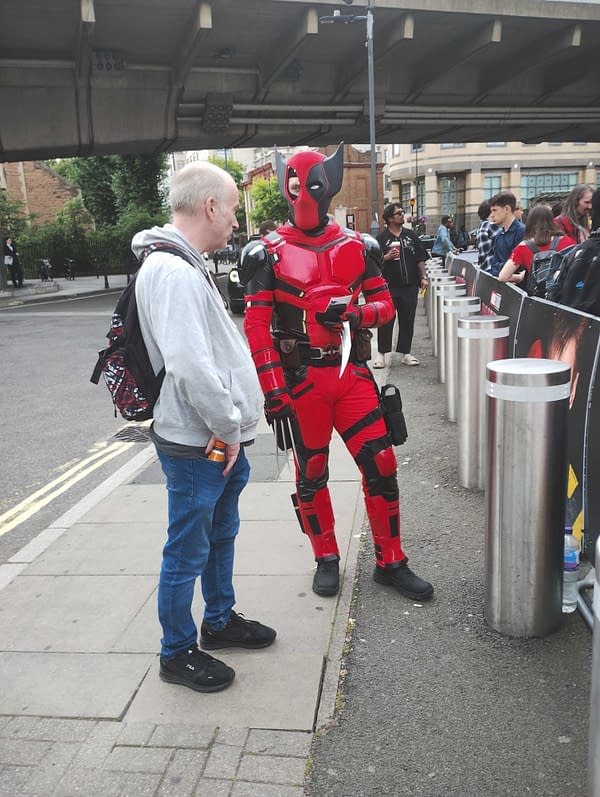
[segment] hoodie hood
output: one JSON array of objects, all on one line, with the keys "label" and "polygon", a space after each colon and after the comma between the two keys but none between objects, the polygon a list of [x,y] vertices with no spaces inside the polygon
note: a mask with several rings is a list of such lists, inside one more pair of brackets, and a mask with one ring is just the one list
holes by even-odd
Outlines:
[{"label": "hoodie hood", "polygon": [[145,248],[154,243],[167,243],[176,246],[186,252],[194,264],[201,270],[206,273],[206,266],[202,255],[197,252],[173,224],[167,224],[161,227],[156,226],[138,233],[133,237],[132,241],[131,248],[138,262]]}]

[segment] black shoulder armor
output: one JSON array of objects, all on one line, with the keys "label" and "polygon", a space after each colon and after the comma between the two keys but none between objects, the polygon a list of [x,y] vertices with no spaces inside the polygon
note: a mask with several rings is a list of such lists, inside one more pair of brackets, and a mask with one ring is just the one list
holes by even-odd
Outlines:
[{"label": "black shoulder armor", "polygon": [[365,233],[361,233],[361,237],[365,246],[366,277],[378,275],[382,270],[383,266],[383,259],[381,247],[377,240],[369,234]]},{"label": "black shoulder armor", "polygon": [[244,286],[254,277],[257,272],[263,270],[270,265],[270,256],[266,246],[261,240],[254,240],[247,243],[244,247],[241,253],[239,271],[240,281]]}]

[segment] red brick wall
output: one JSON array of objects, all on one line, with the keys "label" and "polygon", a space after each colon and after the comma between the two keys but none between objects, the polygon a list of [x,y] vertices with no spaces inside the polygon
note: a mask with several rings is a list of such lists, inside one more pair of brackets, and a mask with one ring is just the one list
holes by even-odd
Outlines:
[{"label": "red brick wall", "polygon": [[[361,153],[350,145],[344,145],[344,179],[341,191],[333,199],[330,209],[332,213],[336,207],[346,207],[348,213],[355,213],[355,229],[361,232],[370,232],[371,204],[370,175],[370,152]],[[380,217],[382,212],[383,194],[382,177],[383,163],[377,163],[377,207]],[[330,146],[319,149],[322,153],[328,156],[334,153],[337,148],[336,146]]]},{"label": "red brick wall", "polygon": [[54,221],[57,212],[61,210],[68,200],[79,195],[80,191],[39,161],[5,163],[0,165],[4,172],[8,194],[11,199],[24,202],[28,213],[34,215],[34,226]]}]

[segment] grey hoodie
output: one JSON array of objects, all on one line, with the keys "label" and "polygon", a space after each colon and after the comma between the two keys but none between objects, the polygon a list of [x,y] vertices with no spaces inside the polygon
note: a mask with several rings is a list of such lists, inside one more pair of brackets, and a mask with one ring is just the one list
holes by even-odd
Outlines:
[{"label": "grey hoodie", "polygon": [[202,258],[174,226],[169,224],[140,232],[133,237],[132,249],[137,258],[150,243],[162,242],[179,247],[190,257],[195,266],[174,255],[156,251],[147,257],[136,279],[136,296],[141,330],[155,373],[165,366],[165,376],[158,401],[154,409],[154,429],[161,438],[184,445],[205,446],[212,433],[226,443],[248,442],[254,438],[263,400],[254,365],[245,341],[224,307],[223,300],[210,279]]}]

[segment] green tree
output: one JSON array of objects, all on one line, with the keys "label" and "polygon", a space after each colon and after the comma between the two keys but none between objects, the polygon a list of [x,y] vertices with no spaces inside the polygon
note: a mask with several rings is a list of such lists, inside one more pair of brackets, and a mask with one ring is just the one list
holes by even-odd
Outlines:
[{"label": "green tree", "polygon": [[236,215],[239,229],[237,235],[244,235],[246,230],[245,198],[241,188],[241,184],[243,180],[244,172],[244,166],[239,162],[229,158],[225,162],[225,158],[213,155],[208,157],[209,162],[223,169],[229,173],[235,181],[239,191],[239,203],[240,207]]},{"label": "green tree", "polygon": [[160,213],[164,208],[164,198],[161,191],[161,186],[167,170],[168,158],[166,154],[162,154],[155,156],[137,155],[115,156],[113,160],[113,171],[111,184],[115,199],[116,210],[118,215],[129,209],[136,209],[151,214]]},{"label": "green tree", "polygon": [[264,178],[258,178],[254,183],[251,190],[251,194],[254,205],[251,215],[253,222],[258,225],[264,221],[270,219],[276,222],[282,222],[288,217],[288,207],[287,202],[279,190],[278,180],[275,176],[268,180]]},{"label": "green tree", "polygon": [[161,186],[167,169],[167,155],[161,154],[156,156],[135,155],[119,156],[97,156],[82,158],[75,158],[49,162],[50,167],[66,179],[80,187],[85,205],[92,215],[97,227],[101,228],[117,224],[122,213],[132,208],[152,214],[159,214],[165,205],[161,190]]},{"label": "green tree", "polygon": [[27,214],[25,204],[20,201],[10,199],[6,191],[0,189],[0,232],[3,237],[10,236],[19,241],[27,229],[28,223],[32,218]]}]

